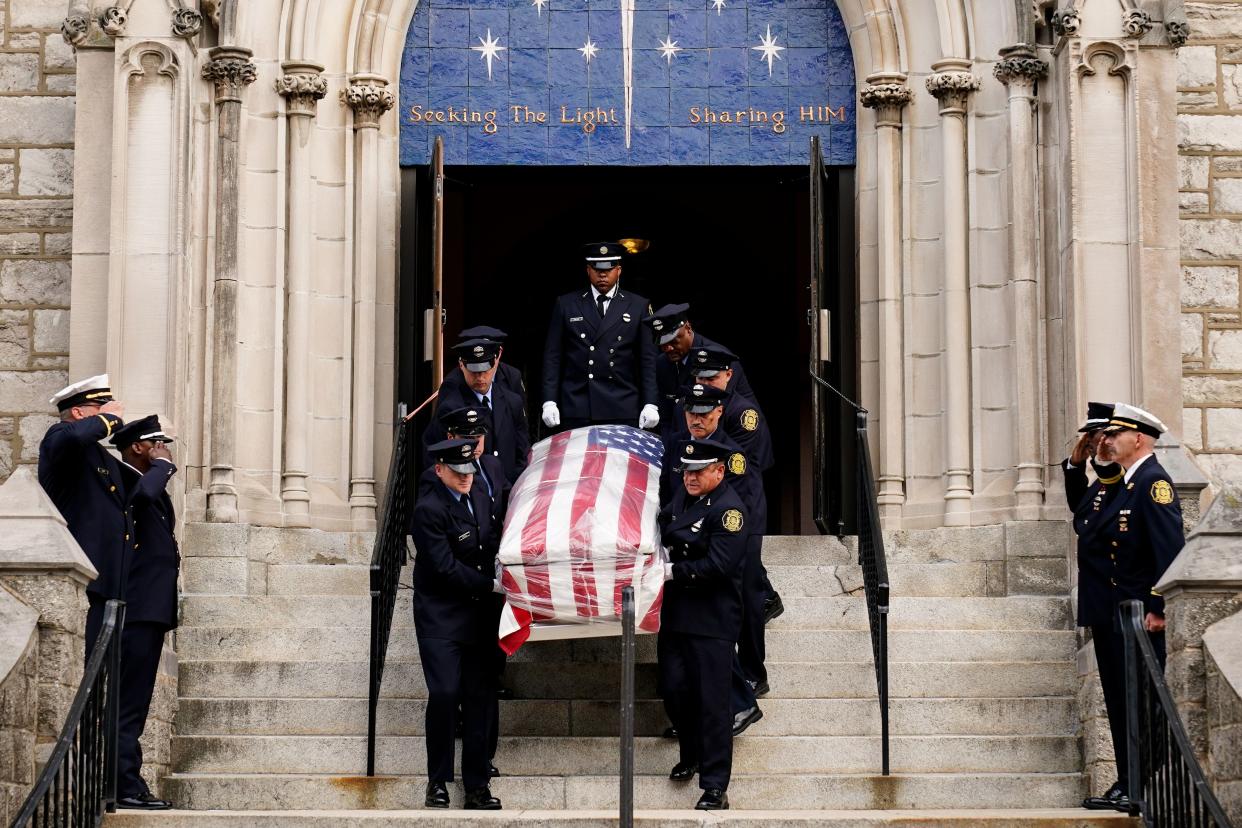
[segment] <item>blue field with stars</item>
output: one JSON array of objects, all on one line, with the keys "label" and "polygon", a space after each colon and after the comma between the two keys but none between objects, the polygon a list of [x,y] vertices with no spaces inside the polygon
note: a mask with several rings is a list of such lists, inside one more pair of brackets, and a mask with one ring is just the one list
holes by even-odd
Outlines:
[{"label": "blue field with stars", "polygon": [[419,5],[407,34],[400,81],[401,164],[426,165],[435,135],[444,138],[446,164],[497,165],[798,165],[806,163],[810,135],[820,135],[826,164],[853,165],[855,157],[855,77],[847,32],[833,0],[425,0]]}]

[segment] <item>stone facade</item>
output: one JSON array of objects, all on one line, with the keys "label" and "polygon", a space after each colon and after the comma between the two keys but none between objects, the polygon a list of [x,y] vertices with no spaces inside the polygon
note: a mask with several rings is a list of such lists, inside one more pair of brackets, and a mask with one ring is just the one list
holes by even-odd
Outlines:
[{"label": "stone facade", "polygon": [[9,824],[34,782],[35,766],[35,738],[38,685],[38,656],[37,613],[25,605],[15,594],[0,586],[0,824]]},{"label": "stone facade", "polygon": [[1204,635],[1206,670],[1206,694],[1208,710],[1208,755],[1207,770],[1215,793],[1228,814],[1235,824],[1242,822],[1242,612],[1211,625]]},{"label": "stone facade", "polygon": [[1191,26],[1191,39],[1178,55],[1178,113],[1182,286],[1181,350],[1184,370],[1183,443],[1195,452],[1203,469],[1215,481],[1237,477],[1242,470],[1242,321],[1239,298],[1239,269],[1242,265],[1242,3],[1218,2],[1187,2],[1186,10]]},{"label": "stone facade", "polygon": [[69,361],[70,270],[75,106],[75,53],[59,32],[66,6],[58,0],[16,0],[0,6],[0,481],[6,478],[15,464],[35,462],[41,436],[51,422],[46,399],[64,384]]}]

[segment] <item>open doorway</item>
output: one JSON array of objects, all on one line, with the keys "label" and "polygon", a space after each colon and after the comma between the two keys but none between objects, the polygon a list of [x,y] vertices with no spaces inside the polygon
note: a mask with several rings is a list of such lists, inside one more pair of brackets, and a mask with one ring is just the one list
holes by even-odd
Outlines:
[{"label": "open doorway", "polygon": [[[668,168],[498,167],[465,166],[445,168],[443,243],[444,336],[450,344],[462,328],[485,323],[508,331],[504,359],[524,373],[533,438],[540,438],[541,366],[546,326],[556,295],[586,286],[580,246],[588,241],[645,238],[651,247],[623,262],[622,286],[648,298],[655,307],[671,302],[689,302],[694,328],[739,354],[771,429],[777,464],[766,476],[770,533],[803,534],[815,533],[810,496],[811,386],[806,369],[811,348],[809,271],[811,236],[807,167]],[[426,167],[403,169],[403,215],[398,364],[399,399],[415,406],[435,388],[424,354],[424,309],[434,303],[427,294],[428,258],[415,252],[430,250],[430,222],[421,194],[431,190]],[[829,299],[837,377],[847,394],[857,388],[857,309],[852,231],[853,169],[835,168],[842,197],[829,200],[828,242],[839,288]]]}]

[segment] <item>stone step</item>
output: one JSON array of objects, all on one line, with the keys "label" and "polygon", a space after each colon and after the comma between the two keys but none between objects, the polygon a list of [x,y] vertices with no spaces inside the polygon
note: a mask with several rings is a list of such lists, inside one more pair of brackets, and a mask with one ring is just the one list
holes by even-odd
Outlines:
[{"label": "stone step", "polygon": [[[180,630],[176,641],[180,660],[299,660],[328,661],[353,660],[368,649],[369,627],[285,627],[273,629],[242,627],[199,627]],[[939,630],[893,630],[887,635],[890,663],[933,661],[994,661],[1012,658],[1034,661],[1070,660],[1076,651],[1075,633],[1068,630],[968,630],[947,632]],[[869,661],[873,658],[870,633],[865,630],[838,630],[816,631],[774,628],[766,632],[767,664],[812,660]],[[619,659],[619,637],[533,642],[521,648],[509,662],[568,663],[599,663],[610,668]],[[412,629],[405,628],[389,638],[388,659],[415,661],[420,653]],[[637,659],[640,664],[656,662],[656,636],[644,635],[637,639]]]},{"label": "stone step", "polygon": [[[367,698],[369,683],[369,664],[363,660],[331,662],[180,661],[179,666],[179,691],[184,697],[237,698]],[[890,666],[890,695],[894,698],[1006,698],[1072,696],[1076,691],[1076,669],[1073,661],[1023,662],[954,662],[895,663]],[[874,670],[869,662],[774,663],[769,670],[772,698],[874,698],[876,693]],[[541,663],[516,663],[506,666],[505,685],[522,688],[522,698],[618,699],[620,675],[608,675],[589,663],[560,665],[554,673]],[[414,662],[389,662],[385,669],[382,695],[393,698],[426,698],[421,666]],[[655,664],[639,664],[636,671],[636,693],[639,698],[657,698]]]},{"label": "stone step", "polygon": [[[886,826],[927,826],[937,828],[1120,828],[1140,825],[1139,820],[1119,813],[1096,813],[1075,809],[988,809],[848,811],[773,811],[745,810],[734,806],[731,810],[711,813],[683,810],[647,810],[634,812],[634,824],[646,828],[697,828],[701,826],[732,828],[879,828]],[[454,828],[463,824],[486,826],[534,825],[546,828],[616,828],[618,816],[610,811],[553,811],[538,809],[515,809],[509,806],[500,812],[415,810],[383,811],[309,811],[287,812],[261,811],[169,811],[153,814],[126,811],[106,816],[104,824],[110,828],[238,828],[262,825],[266,828],[395,828],[407,826],[419,828]]]},{"label": "stone step", "polygon": [[[181,698],[176,715],[176,732],[181,735],[358,735],[367,732],[367,701],[363,699],[237,699]],[[890,701],[890,726],[892,735],[1074,735],[1078,721],[1075,699],[1067,697],[1044,698],[952,699],[894,699]],[[879,735],[880,725],[877,701],[864,699],[794,699],[766,698],[760,701],[766,716],[746,732],[757,736]],[[616,701],[514,699],[500,701],[500,731],[503,736],[613,736],[618,732],[618,709]],[[382,699],[376,716],[380,735],[416,736],[424,734],[425,700]],[[662,702],[648,699],[636,703],[636,734],[657,737],[668,724]]]},{"label": "stone step", "polygon": [[[245,772],[343,774],[363,768],[365,736],[173,736],[171,748],[172,765],[180,772],[207,773]],[[1061,735],[1035,736],[935,736],[897,736],[890,739],[892,769],[900,773],[996,772],[1029,773],[1076,771],[1081,761],[1076,737]],[[880,749],[878,738],[861,736],[747,736],[734,743],[733,766],[736,773],[867,773],[876,767]],[[518,765],[528,775],[569,775],[588,769],[601,773],[617,773],[617,739],[604,737],[502,737],[496,756],[496,764]],[[385,736],[376,739],[378,773],[419,773],[425,769],[425,741],[420,737]],[[666,772],[677,760],[677,747],[674,740],[639,736],[636,740],[635,771],[651,775]]]},{"label": "stone step", "polygon": [[[734,772],[728,792],[734,812],[711,814],[711,826],[718,819],[747,815],[746,809],[762,809],[777,804],[792,811],[883,809],[896,818],[890,809],[983,808],[1076,808],[1085,792],[1082,777],[1076,773],[1005,774],[1001,773],[860,775],[753,775]],[[307,775],[175,774],[164,780],[164,792],[181,807],[195,809],[367,809],[373,818],[383,814],[378,809],[422,809],[425,780],[416,769],[413,776],[343,777]],[[557,826],[559,819],[573,816],[564,809],[616,808],[618,781],[615,776],[579,775],[566,777],[503,776],[492,780],[491,788],[509,810],[494,815],[463,814],[461,784],[449,786],[454,810],[439,813],[443,826],[459,825],[469,820],[501,819],[521,808],[557,809],[539,824]],[[662,817],[650,825],[696,825],[701,815],[690,810],[698,794],[696,783],[673,783],[664,774],[635,777],[635,806],[641,809],[678,808],[671,822]],[[1057,826],[1131,825],[1127,821],[1091,823],[1099,814],[1077,809],[1069,823],[1048,823]],[[917,818],[900,824],[908,827],[938,824]],[[1030,828],[1040,824],[1018,821],[996,825]],[[803,813],[812,821],[793,824],[822,825],[813,814]],[[745,822],[748,828],[770,824]],[[608,824],[616,825],[615,809]],[[248,824],[278,825],[265,821]],[[980,825],[969,821],[957,825]]]}]

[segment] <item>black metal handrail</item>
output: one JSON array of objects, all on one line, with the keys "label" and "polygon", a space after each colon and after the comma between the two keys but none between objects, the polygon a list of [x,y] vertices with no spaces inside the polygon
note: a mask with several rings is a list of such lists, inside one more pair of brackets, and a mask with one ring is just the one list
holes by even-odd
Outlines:
[{"label": "black metal handrail", "polygon": [[118,600],[108,600],[101,628],[86,665],[82,679],[52,753],[12,824],[12,828],[56,826],[60,828],[95,828],[103,823],[105,812],[115,812],[117,795],[117,747],[121,642],[125,603]]},{"label": "black metal handrail", "polygon": [[634,587],[626,585],[622,590],[622,617],[621,660],[622,674],[620,708],[619,807],[619,828],[633,828],[634,823],[635,709],[635,663],[636,659],[635,604]]},{"label": "black metal handrail", "polygon": [[370,569],[370,592],[371,596],[367,762],[367,776],[375,776],[377,710],[401,571],[408,559],[407,534],[413,500],[411,496],[411,463],[414,458],[412,446],[415,419],[411,416],[401,421],[397,427],[380,520],[376,532]]},{"label": "black metal handrail", "polygon": [[1129,797],[1133,814],[1140,815],[1148,828],[1231,828],[1231,823],[1213,793],[1193,750],[1164,679],[1163,671],[1144,626],[1145,609],[1142,601],[1130,600],[1121,604],[1122,630],[1125,642],[1127,733]]},{"label": "black metal handrail", "polygon": [[890,587],[874,477],[870,457],[867,423],[868,411],[846,396],[823,378],[811,371],[811,376],[818,385],[836,395],[841,401],[854,409],[856,418],[857,458],[857,501],[858,561],[862,571],[877,688],[881,725],[882,775],[890,775],[889,721],[888,619],[890,598]]}]

